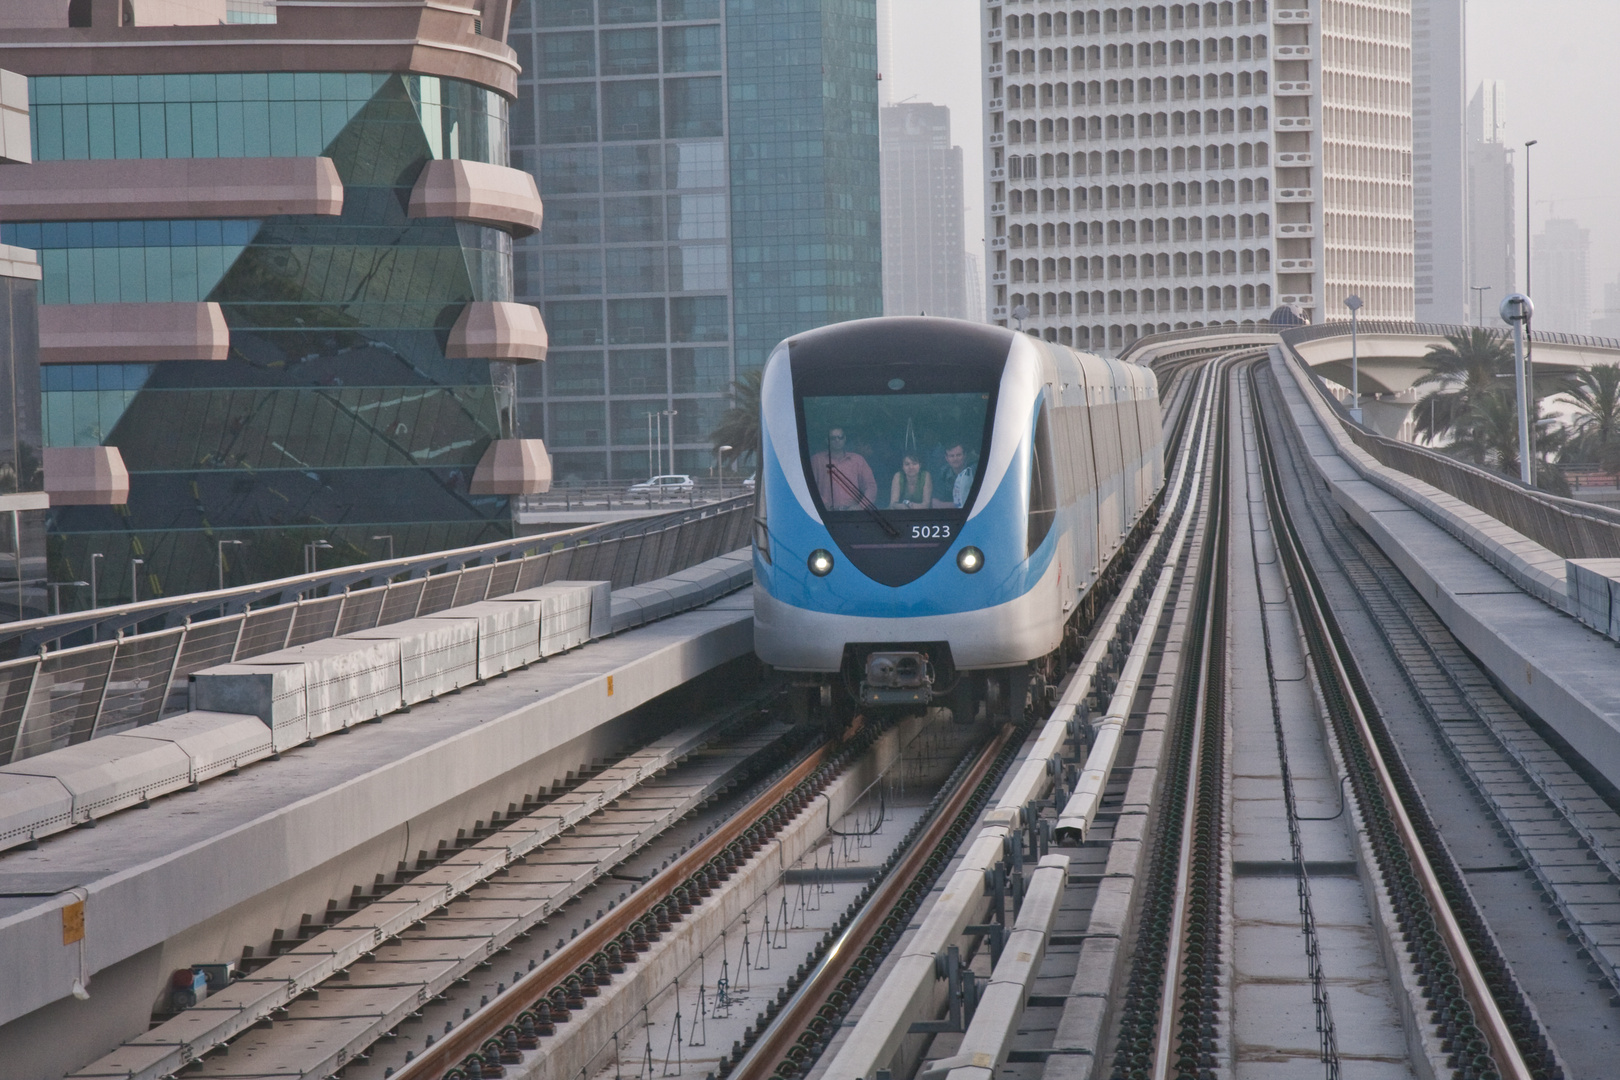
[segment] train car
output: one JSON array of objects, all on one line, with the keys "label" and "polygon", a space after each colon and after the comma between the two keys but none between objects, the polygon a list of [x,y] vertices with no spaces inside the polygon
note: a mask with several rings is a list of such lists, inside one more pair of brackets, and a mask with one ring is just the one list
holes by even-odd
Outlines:
[{"label": "train car", "polygon": [[754,538],[755,651],[766,664],[795,673],[820,704],[917,705],[943,700],[963,719],[985,707],[1009,715],[1022,702],[1029,675],[1058,649],[1073,611],[1149,505],[1164,480],[1156,379],[1146,368],[1085,354],[998,327],[937,318],[883,318],[836,324],[792,337],[775,348],[764,371],[761,393],[762,444]]}]

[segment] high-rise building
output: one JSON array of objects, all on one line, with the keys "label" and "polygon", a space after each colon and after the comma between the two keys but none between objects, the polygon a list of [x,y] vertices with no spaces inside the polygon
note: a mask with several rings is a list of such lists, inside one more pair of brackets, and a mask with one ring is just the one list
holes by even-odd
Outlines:
[{"label": "high-rise building", "polygon": [[1505,83],[1490,79],[1480,84],[1470,101],[1467,120],[1468,142],[1468,264],[1470,292],[1468,322],[1478,323],[1495,316],[1502,300],[1516,290],[1516,215],[1513,152],[1506,142],[1506,120]]},{"label": "high-rise building", "polygon": [[961,148],[951,145],[949,108],[933,104],[909,103],[881,109],[883,188],[883,280],[884,312],[891,315],[930,315],[962,319],[965,314],[965,252],[963,236],[963,165]]},{"label": "high-rise building", "polygon": [[1543,231],[1534,238],[1531,254],[1535,327],[1540,330],[1580,334],[1588,333],[1590,325],[1589,273],[1590,233],[1574,220],[1566,218],[1551,218],[1546,221]]},{"label": "high-rise building", "polygon": [[[200,0],[199,25],[141,25],[142,3],[36,4],[37,24],[0,32],[0,64],[28,75],[34,163],[0,166],[7,213],[0,240],[37,251],[43,270],[40,311],[46,487],[51,494],[50,557],[53,580],[99,580],[99,599],[147,597],[300,572],[312,543],[322,565],[379,558],[390,536],[397,553],[423,552],[511,536],[510,494],[535,488],[492,479],[503,437],[511,436],[512,362],[542,359],[546,340],[536,309],[511,302],[511,239],[537,229],[542,211],[531,177],[507,166],[507,123],[519,65],[504,40],[510,0],[485,0],[478,11],[418,0],[274,7],[274,20],[231,24]],[[51,454],[73,448],[74,475],[59,476]],[[178,23],[188,5],[167,5]],[[115,490],[127,468],[128,497]]]},{"label": "high-rise building", "polygon": [[1466,197],[1467,153],[1464,119],[1465,87],[1465,33],[1464,0],[1412,0],[1412,100],[1414,267],[1414,310],[1419,322],[1454,323],[1463,321],[1469,312]]},{"label": "high-rise building", "polygon": [[[45,518],[49,502],[44,486],[39,387],[38,283],[42,274],[34,251],[0,243],[0,622],[45,613],[47,600]],[[26,78],[0,69],[0,164],[24,164],[32,160]]]},{"label": "high-rise building", "polygon": [[553,349],[544,370],[519,373],[518,413],[525,434],[544,432],[562,479],[639,478],[660,470],[649,458],[650,445],[682,472],[706,471],[713,459],[710,439],[737,373],[762,366],[774,344],[798,330],[882,312],[876,12],[871,0],[531,0],[519,10],[512,37],[525,71],[513,123],[514,157],[537,178],[548,209],[542,237],[517,248],[517,295],[543,304]]},{"label": "high-rise building", "polygon": [[1092,0],[1056,10],[1045,0],[1006,0],[985,5],[985,92],[988,108],[986,201],[991,320],[1003,324],[1018,305],[1031,312],[1024,327],[1052,340],[1110,353],[1146,333],[1191,327],[1262,322],[1281,304],[1310,322],[1346,318],[1345,297],[1360,294],[1363,318],[1411,318],[1413,312],[1411,146],[1410,13],[1406,1],[1285,0],[1275,8],[1265,0],[1130,7]]},{"label": "high-rise building", "polygon": [[1593,335],[1614,339],[1620,339],[1620,278],[1605,284],[1603,290],[1603,304],[1601,309],[1594,313],[1596,317],[1592,321],[1590,331]]},{"label": "high-rise building", "polygon": [[985,282],[982,256],[976,252],[970,251],[965,253],[966,265],[966,317],[973,321],[978,321],[984,318],[986,307]]}]

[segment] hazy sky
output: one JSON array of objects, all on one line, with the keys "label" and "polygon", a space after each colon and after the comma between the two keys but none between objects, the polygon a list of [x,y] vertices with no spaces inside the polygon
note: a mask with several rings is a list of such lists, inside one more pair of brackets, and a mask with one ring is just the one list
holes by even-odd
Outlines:
[{"label": "hazy sky", "polygon": [[[1482,78],[1506,81],[1508,136],[1514,145],[1536,138],[1532,174],[1535,232],[1553,208],[1560,217],[1573,217],[1592,232],[1591,298],[1594,308],[1602,304],[1602,285],[1620,274],[1620,142],[1620,125],[1613,103],[1620,102],[1620,64],[1613,51],[1620,38],[1620,0],[1468,0],[1468,94]],[[954,141],[964,149],[968,250],[982,251],[982,151],[979,34],[979,5],[972,0],[888,0],[891,37],[884,79],[892,102],[913,99],[947,105],[951,109]],[[1523,255],[1523,150],[1519,150],[1517,250]]]}]

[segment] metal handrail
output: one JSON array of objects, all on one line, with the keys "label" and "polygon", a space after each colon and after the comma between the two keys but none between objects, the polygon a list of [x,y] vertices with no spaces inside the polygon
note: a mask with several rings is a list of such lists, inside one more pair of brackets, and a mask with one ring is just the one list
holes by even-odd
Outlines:
[{"label": "metal handrail", "polygon": [[602,525],[590,525],[389,560],[381,560],[228,588],[40,617],[0,624],[0,648],[13,643],[21,656],[94,627],[97,639],[110,638],[139,629],[147,631],[183,625],[193,618],[257,610],[400,578],[428,577],[435,573],[498,562],[521,555],[657,530],[752,503],[752,493],[692,508]]}]

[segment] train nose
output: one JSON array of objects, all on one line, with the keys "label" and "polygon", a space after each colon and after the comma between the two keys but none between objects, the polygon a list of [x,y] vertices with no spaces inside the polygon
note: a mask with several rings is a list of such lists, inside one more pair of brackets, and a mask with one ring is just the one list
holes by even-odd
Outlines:
[{"label": "train nose", "polygon": [[931,698],[934,679],[933,667],[926,655],[916,652],[874,652],[867,657],[861,688],[861,697],[864,704],[927,704]]}]

